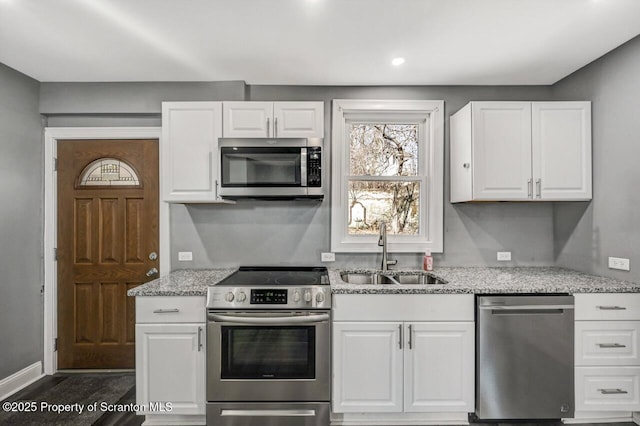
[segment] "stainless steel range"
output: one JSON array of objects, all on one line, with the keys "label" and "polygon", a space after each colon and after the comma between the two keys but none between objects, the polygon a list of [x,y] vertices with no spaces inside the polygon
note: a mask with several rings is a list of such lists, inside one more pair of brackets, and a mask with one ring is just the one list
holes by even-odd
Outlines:
[{"label": "stainless steel range", "polygon": [[241,267],[238,271],[208,290],[207,305],[208,316],[207,331],[208,344],[207,357],[207,425],[224,426],[329,426],[330,400],[330,315],[331,299],[327,269],[322,267]]}]

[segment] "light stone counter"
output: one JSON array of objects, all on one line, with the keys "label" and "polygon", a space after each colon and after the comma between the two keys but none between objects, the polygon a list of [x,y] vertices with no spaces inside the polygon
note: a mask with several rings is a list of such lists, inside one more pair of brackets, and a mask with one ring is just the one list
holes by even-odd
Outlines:
[{"label": "light stone counter", "polygon": [[127,296],[207,296],[207,286],[216,284],[237,270],[237,268],[228,268],[226,269],[188,270],[178,270],[174,271],[169,274],[134,288],[127,292]]},{"label": "light stone counter", "polygon": [[[340,276],[340,270],[329,270],[332,294],[421,294],[430,293],[453,294],[469,293],[476,294],[543,293],[629,293],[640,292],[640,284],[587,274],[563,268],[549,267],[442,267],[432,271],[433,275],[447,282],[447,284],[429,284],[425,285],[411,284],[400,285],[392,284],[350,284],[343,281]],[[412,273],[412,270],[391,270],[390,274]],[[373,269],[343,269],[354,272],[371,272]]]},{"label": "light stone counter", "polygon": [[[371,272],[375,270],[351,268],[337,270],[329,269],[329,275],[332,294],[426,294],[431,293],[452,294],[565,293],[631,293],[640,292],[640,284],[587,274],[567,269],[550,267],[442,267],[433,271],[433,275],[447,282],[443,285],[433,284],[422,285],[418,284],[381,284],[365,285],[345,283],[340,276],[340,271],[345,270],[353,272]],[[179,270],[128,291],[128,296],[206,296],[208,286],[214,285],[237,270],[236,268],[189,270]],[[391,270],[392,274],[417,272],[410,270]]]}]

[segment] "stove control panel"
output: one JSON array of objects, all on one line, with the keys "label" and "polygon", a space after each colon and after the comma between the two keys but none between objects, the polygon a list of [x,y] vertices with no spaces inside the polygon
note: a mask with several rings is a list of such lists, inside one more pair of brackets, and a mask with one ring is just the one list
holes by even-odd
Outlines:
[{"label": "stove control panel", "polygon": [[264,287],[243,287],[209,286],[207,297],[207,308],[266,309],[289,309],[293,308],[302,309],[329,309],[331,304],[330,290],[329,286],[309,286],[303,287],[283,286],[268,288]]}]

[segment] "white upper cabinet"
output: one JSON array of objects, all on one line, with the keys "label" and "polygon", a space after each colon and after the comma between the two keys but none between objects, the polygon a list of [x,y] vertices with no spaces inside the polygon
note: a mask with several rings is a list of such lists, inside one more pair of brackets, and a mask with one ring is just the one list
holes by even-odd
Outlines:
[{"label": "white upper cabinet", "polygon": [[592,198],[591,178],[592,174],[591,165],[591,106],[589,102],[533,102],[532,107],[532,129],[533,175],[536,197],[545,200],[567,200],[578,199],[587,200]]},{"label": "white upper cabinet", "polygon": [[518,201],[591,200],[591,139],[590,102],[471,102],[451,117],[451,202],[478,201]]},{"label": "white upper cabinet", "polygon": [[217,202],[216,183],[218,177],[217,160],[218,138],[222,136],[222,102],[162,102],[162,123],[161,164],[160,171],[162,186],[162,200],[169,202]]},{"label": "white upper cabinet", "polygon": [[223,137],[228,138],[322,138],[324,134],[324,102],[244,102],[224,102],[223,109]]}]

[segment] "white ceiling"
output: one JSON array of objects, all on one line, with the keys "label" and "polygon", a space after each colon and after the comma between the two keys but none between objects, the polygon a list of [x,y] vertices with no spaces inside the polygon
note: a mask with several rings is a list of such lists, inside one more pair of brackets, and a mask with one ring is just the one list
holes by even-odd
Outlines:
[{"label": "white ceiling", "polygon": [[[243,80],[250,84],[332,85],[483,85],[552,84],[640,33],[640,0],[0,0],[0,62],[44,82],[119,81],[210,81]],[[405,65],[395,67],[390,64],[394,57],[405,57]]]}]

